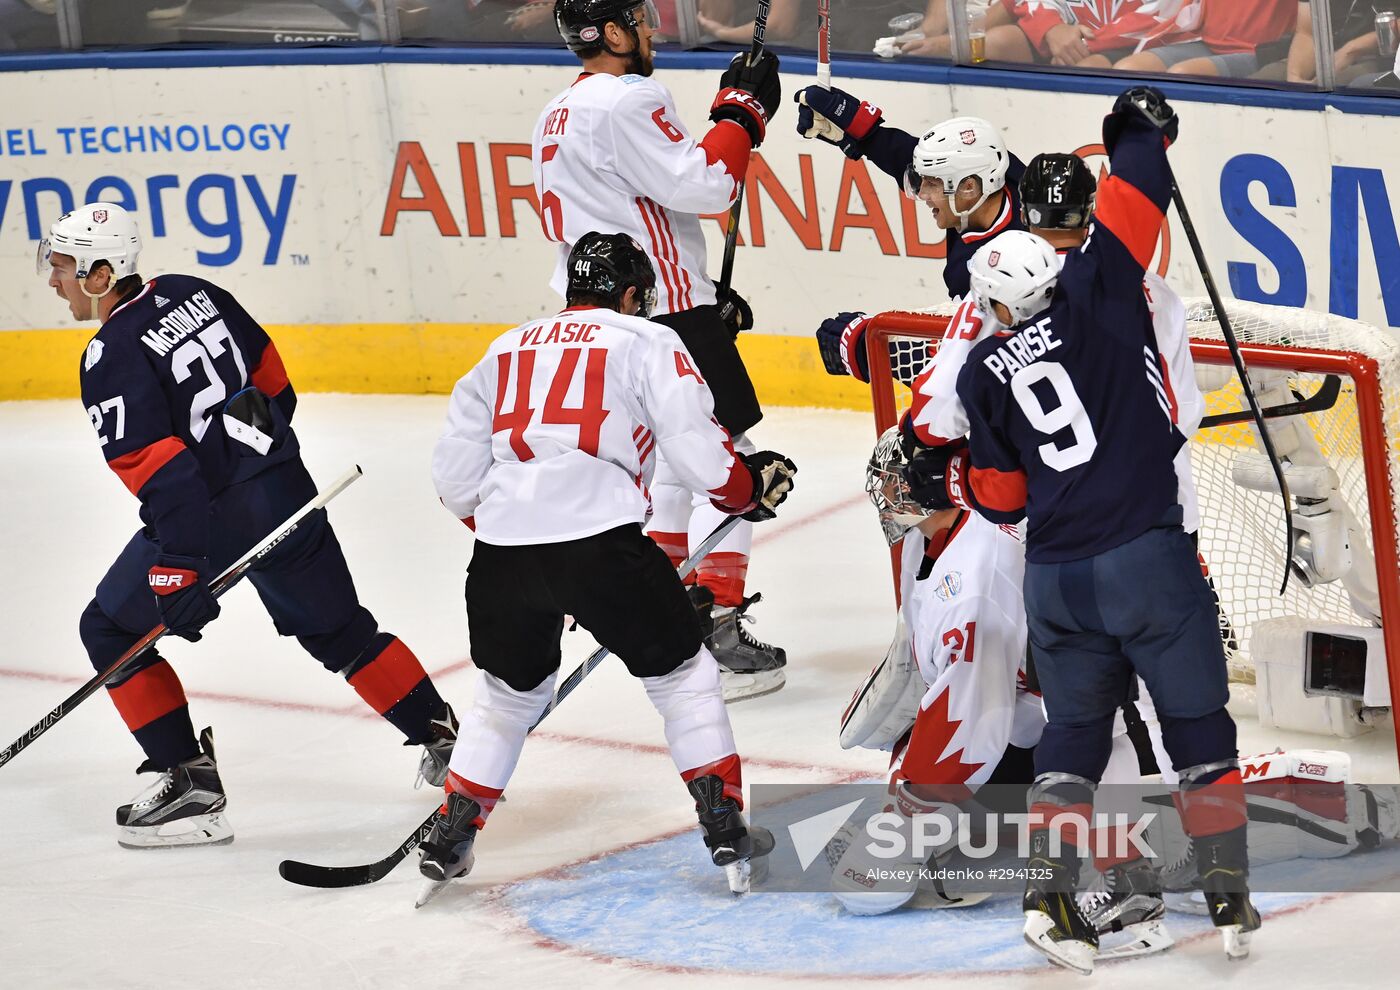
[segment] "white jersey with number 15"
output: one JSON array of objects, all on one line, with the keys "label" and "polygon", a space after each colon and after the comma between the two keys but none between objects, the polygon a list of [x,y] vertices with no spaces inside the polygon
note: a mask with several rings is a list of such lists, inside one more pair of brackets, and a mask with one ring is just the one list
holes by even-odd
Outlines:
[{"label": "white jersey with number 15", "polygon": [[560,245],[551,287],[563,297],[567,283],[566,260],[574,242],[590,231],[626,233],[644,247],[657,274],[657,316],[715,303],[715,287],[706,274],[706,246],[698,215],[722,212],[732,204],[750,152],[750,139],[740,124],[721,121],[699,143],[688,133],[665,86],[649,77],[585,74],[546,106],[532,133],[532,164],[545,236]]}]

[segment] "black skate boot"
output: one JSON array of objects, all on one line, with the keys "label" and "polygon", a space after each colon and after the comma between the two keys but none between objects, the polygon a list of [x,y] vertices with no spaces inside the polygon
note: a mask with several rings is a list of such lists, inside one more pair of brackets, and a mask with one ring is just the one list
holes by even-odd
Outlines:
[{"label": "black skate boot", "polygon": [[1098,889],[1091,889],[1078,897],[1079,907],[1101,938],[1121,932],[1130,936],[1129,940],[1101,949],[1097,957],[1101,960],[1148,954],[1165,950],[1174,943],[1165,925],[1165,909],[1160,880],[1155,869],[1147,860],[1140,859],[1131,863],[1114,866],[1103,879],[1103,885]]},{"label": "black skate boot", "polygon": [[772,693],[785,686],[786,651],[753,638],[744,627],[744,623],[754,621],[747,613],[748,608],[762,599],[760,594],[747,597],[738,607],[715,606],[713,592],[697,584],[689,589],[690,596],[700,618],[705,642],[721,668],[723,697],[726,704]]},{"label": "black skate boot", "polygon": [[416,790],[425,782],[436,788],[443,786],[447,778],[450,758],[456,741],[459,722],[450,705],[444,702],[442,710],[429,723],[429,733],[426,739],[418,742],[405,742],[405,746],[423,746],[415,787]]},{"label": "black skate boot", "polygon": [[1049,852],[1050,835],[1047,829],[1032,833],[1026,890],[1023,899],[1023,910],[1026,919],[1023,931],[1026,941],[1057,965],[1088,975],[1092,973],[1098,949],[1098,935],[1094,926],[1082,913],[1074,893],[1079,873],[1079,857],[1071,853],[1052,858]]},{"label": "black skate boot", "polygon": [[687,787],[696,803],[696,810],[713,863],[725,869],[731,892],[740,895],[747,893],[753,880],[762,880],[767,870],[767,857],[774,847],[774,838],[766,828],[748,825],[734,800],[724,795],[724,782],[719,776],[707,775],[687,782]]},{"label": "black skate boot", "polygon": [[426,879],[414,907],[421,908],[443,890],[451,880],[467,875],[475,864],[473,848],[478,829],[474,822],[482,813],[478,803],[461,794],[451,793],[438,817],[428,838],[422,842],[419,870]]},{"label": "black skate boot", "polygon": [[233,842],[234,834],[225,817],[226,798],[217,769],[211,729],[206,727],[200,735],[200,754],[169,769],[160,769],[148,759],[137,769],[137,773],[158,772],[161,776],[155,784],[131,803],[120,806],[116,812],[120,846],[135,849],[198,845],[221,845]]},{"label": "black skate boot", "polygon": [[1230,831],[1194,840],[1197,866],[1209,916],[1215,926],[1221,933],[1227,958],[1233,961],[1249,956],[1252,933],[1261,927],[1261,918],[1249,899],[1246,825]]}]

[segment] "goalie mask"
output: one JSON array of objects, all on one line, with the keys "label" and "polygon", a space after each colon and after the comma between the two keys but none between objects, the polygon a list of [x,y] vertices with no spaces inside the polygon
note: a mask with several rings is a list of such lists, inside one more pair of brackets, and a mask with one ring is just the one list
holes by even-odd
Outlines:
[{"label": "goalie mask", "polygon": [[626,291],[630,287],[637,288],[639,309],[634,315],[645,319],[655,306],[657,298],[655,273],[648,256],[638,243],[626,233],[607,234],[589,231],[579,239],[568,257],[567,266],[568,281],[566,297],[571,306],[577,296],[590,296],[619,311]]},{"label": "goalie mask", "polygon": [[1087,225],[1094,208],[1097,184],[1087,165],[1078,156],[1070,154],[1043,154],[1035,157],[1028,165],[1019,185],[1023,221],[1029,228],[1070,230],[1083,228]]},{"label": "goalie mask", "polygon": [[877,509],[882,529],[888,544],[893,546],[900,542],[910,530],[931,514],[913,499],[902,471],[905,462],[898,425],[885,431],[878,440],[867,466],[866,492]]}]

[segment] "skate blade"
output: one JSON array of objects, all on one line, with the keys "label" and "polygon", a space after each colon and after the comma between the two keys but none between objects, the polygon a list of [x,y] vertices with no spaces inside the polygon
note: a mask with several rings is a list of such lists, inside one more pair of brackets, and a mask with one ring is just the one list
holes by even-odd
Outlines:
[{"label": "skate blade", "polygon": [[1049,915],[1039,911],[1027,911],[1023,933],[1027,943],[1050,959],[1052,963],[1085,975],[1092,975],[1097,949],[1089,943],[1077,940],[1054,941],[1048,934],[1056,925]]},{"label": "skate blade", "polygon": [[736,673],[721,668],[721,676],[723,701],[728,704],[763,696],[780,690],[785,684],[785,670],[780,668],[772,671]]},{"label": "skate blade", "polygon": [[222,811],[211,814],[195,816],[158,826],[135,827],[119,826],[118,844],[123,848],[134,849],[151,849],[199,846],[227,845],[234,841],[234,833]]},{"label": "skate blade", "polygon": [[749,893],[753,877],[751,864],[748,859],[741,859],[725,865],[724,868],[731,893],[737,897]]},{"label": "skate blade", "polygon": [[1244,929],[1243,925],[1226,925],[1218,929],[1222,937],[1226,956],[1231,961],[1239,961],[1249,957],[1252,931]]},{"label": "skate blade", "polygon": [[1147,955],[1166,950],[1174,945],[1174,940],[1163,921],[1159,920],[1151,920],[1124,927],[1121,932],[1113,935],[1126,935],[1130,940],[1107,947],[1101,947],[1097,955],[1098,960],[1109,960]]},{"label": "skate blade", "polygon": [[434,899],[450,884],[451,880],[447,879],[438,881],[425,879],[416,898],[414,907],[419,910]]}]

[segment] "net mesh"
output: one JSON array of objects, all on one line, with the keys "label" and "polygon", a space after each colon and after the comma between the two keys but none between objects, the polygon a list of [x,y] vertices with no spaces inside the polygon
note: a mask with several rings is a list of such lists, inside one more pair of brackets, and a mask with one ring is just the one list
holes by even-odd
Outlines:
[{"label": "net mesh", "polygon": [[[1342,374],[1340,395],[1329,409],[1274,421],[1282,428],[1299,423],[1340,480],[1338,491],[1358,520],[1370,550],[1375,550],[1366,471],[1367,458],[1383,459],[1390,488],[1383,494],[1393,520],[1398,514],[1393,493],[1400,492],[1400,343],[1389,333],[1369,325],[1327,314],[1230,300],[1225,306],[1248,363],[1266,352],[1300,357],[1295,367],[1265,370],[1258,361],[1250,367],[1256,394],[1267,394],[1266,406],[1317,394],[1327,376],[1299,370],[1317,362],[1301,360],[1303,352],[1353,353],[1375,360],[1379,373],[1375,387]],[[1255,674],[1248,652],[1253,630],[1261,620],[1295,616],[1352,624],[1369,624],[1339,581],[1307,588],[1295,576],[1283,597],[1277,594],[1286,560],[1286,519],[1279,494],[1237,485],[1232,473],[1239,459],[1263,456],[1252,421],[1202,429],[1190,440],[1191,458],[1201,505],[1200,553],[1220,603],[1220,619],[1233,681],[1252,682]],[[1224,340],[1209,299],[1186,299],[1188,327],[1209,415],[1246,409],[1246,401],[1229,357],[1206,343]],[[909,404],[908,386],[935,349],[952,306],[922,311],[928,325],[889,338],[892,381],[872,382],[873,387],[890,390],[900,411]],[[1385,436],[1384,449],[1363,450],[1356,388],[1378,387]],[[1397,580],[1395,575],[1381,573],[1381,582]]]}]

